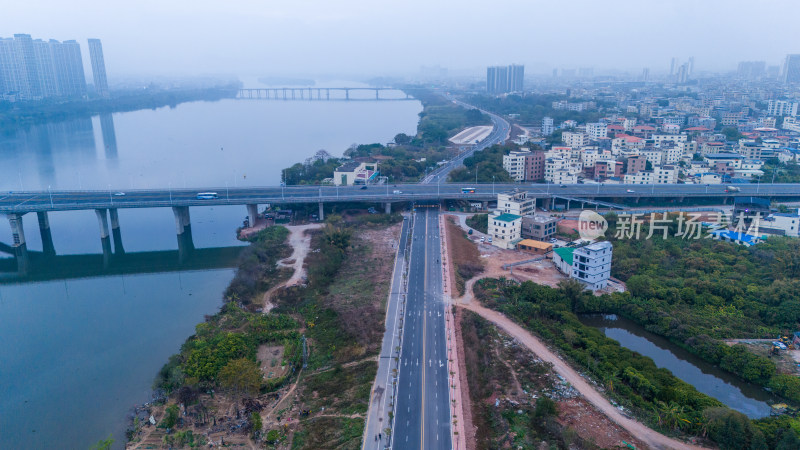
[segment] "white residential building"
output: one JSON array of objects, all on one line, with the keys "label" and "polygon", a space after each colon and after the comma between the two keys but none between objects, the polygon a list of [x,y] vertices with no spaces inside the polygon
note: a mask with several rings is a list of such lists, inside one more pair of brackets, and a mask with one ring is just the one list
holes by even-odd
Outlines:
[{"label": "white residential building", "polygon": [[521,229],[522,217],[518,215],[502,213],[495,211],[488,219],[488,227],[489,235],[492,239],[492,245],[506,249],[514,249],[516,245],[521,239]]},{"label": "white residential building", "polygon": [[586,131],[590,138],[594,139],[607,138],[607,125],[604,123],[587,123],[586,126]]},{"label": "white residential building", "polygon": [[665,165],[656,167],[653,172],[653,178],[656,184],[676,184],[678,180],[678,174],[679,170],[676,166],[668,165]]},{"label": "white residential building", "polygon": [[523,148],[523,149],[511,151],[508,155],[503,155],[503,168],[508,172],[510,177],[516,181],[525,181],[525,170],[526,156],[531,155],[530,149]]},{"label": "white residential building", "polygon": [[535,211],[536,201],[534,197],[528,197],[528,191],[517,192],[511,191],[512,192],[499,193],[497,196],[497,210],[503,213],[522,216],[529,215],[533,215]]},{"label": "white residential building", "polygon": [[761,224],[763,227],[775,230],[782,230],[785,235],[788,236],[796,237],[800,236],[800,209],[794,211],[791,213],[773,213],[766,217]]},{"label": "white residential building", "polygon": [[572,272],[571,277],[585,284],[587,288],[593,291],[603,289],[607,287],[610,274],[613,248],[611,243],[607,241],[603,241],[587,245],[583,247],[576,248],[573,254]]},{"label": "white residential building", "polygon": [[554,122],[552,118],[550,117],[544,117],[542,120],[542,134],[545,135],[549,135],[553,133],[554,131]]},{"label": "white residential building", "polygon": [[668,141],[672,142],[676,144],[689,141],[686,134],[653,134],[652,138],[656,146],[661,146],[662,143]]},{"label": "white residential building", "polygon": [[632,174],[625,174],[623,178],[623,184],[653,184],[654,176],[653,171],[643,171]]},{"label": "white residential building", "polygon": [[768,105],[767,111],[767,115],[772,116],[792,116],[794,117],[798,115],[798,107],[799,103],[781,100],[769,100]]},{"label": "white residential building", "polygon": [[589,141],[587,134],[576,132],[568,132],[566,131],[562,133],[562,141],[566,146],[575,148],[579,148],[588,145]]},{"label": "white residential building", "polygon": [[559,184],[572,184],[577,183],[577,175],[581,170],[580,163],[574,163],[569,159],[555,157],[557,158],[547,158],[545,162],[545,180],[550,183]]}]

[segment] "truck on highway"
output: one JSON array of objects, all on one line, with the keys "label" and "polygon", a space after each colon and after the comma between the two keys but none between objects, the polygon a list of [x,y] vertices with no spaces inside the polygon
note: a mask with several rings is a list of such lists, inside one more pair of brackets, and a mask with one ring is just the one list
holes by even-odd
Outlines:
[{"label": "truck on highway", "polygon": [[729,193],[740,192],[740,188],[735,186],[727,186],[725,190],[726,193]]}]

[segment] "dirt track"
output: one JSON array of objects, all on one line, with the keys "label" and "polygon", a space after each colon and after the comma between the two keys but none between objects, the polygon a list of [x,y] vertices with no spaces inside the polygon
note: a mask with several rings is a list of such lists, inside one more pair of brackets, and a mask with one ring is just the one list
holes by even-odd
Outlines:
[{"label": "dirt track", "polygon": [[305,277],[305,270],[304,265],[305,259],[310,249],[311,237],[307,235],[306,231],[311,229],[322,228],[322,223],[286,227],[290,232],[288,243],[293,247],[293,252],[291,256],[278,262],[278,266],[287,267],[291,267],[294,271],[292,277],[284,283],[279,284],[273,287],[264,293],[262,304],[264,314],[268,314],[273,306],[270,301],[274,292],[285,287],[296,285]]},{"label": "dirt track", "polygon": [[624,416],[604,397],[565,362],[552,352],[538,339],[510,319],[500,313],[482,306],[475,302],[458,305],[472,311],[494,323],[529,349],[544,361],[552,363],[555,371],[563,377],[592,404],[613,421],[625,429],[634,436],[644,442],[650,447],[658,449],[698,449],[705,448],[672,439],[653,430],[641,423]]}]

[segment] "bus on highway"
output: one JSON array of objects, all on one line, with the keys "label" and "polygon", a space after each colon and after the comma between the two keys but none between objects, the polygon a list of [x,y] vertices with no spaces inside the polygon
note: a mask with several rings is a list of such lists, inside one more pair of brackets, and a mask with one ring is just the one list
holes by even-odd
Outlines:
[{"label": "bus on highway", "polygon": [[477,189],[469,187],[464,187],[466,188],[461,188],[461,192],[464,194],[475,193]]},{"label": "bus on highway", "polygon": [[202,192],[197,194],[196,198],[201,200],[216,199],[218,198],[218,194],[215,192]]}]

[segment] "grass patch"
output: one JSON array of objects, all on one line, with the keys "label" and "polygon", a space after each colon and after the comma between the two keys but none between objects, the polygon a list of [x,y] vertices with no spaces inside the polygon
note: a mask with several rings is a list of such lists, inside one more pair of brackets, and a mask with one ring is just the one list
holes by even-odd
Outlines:
[{"label": "grass patch", "polygon": [[466,219],[466,224],[470,227],[484,234],[488,234],[488,214],[475,214]]},{"label": "grass patch", "polygon": [[319,417],[307,420],[304,424],[303,429],[295,434],[292,443],[292,449],[303,450],[331,449],[344,450],[358,450],[361,446],[361,439],[364,427],[364,420],[360,418]]},{"label": "grass patch", "polygon": [[480,258],[480,254],[476,246],[456,223],[452,217],[448,217],[446,221],[449,254],[451,262],[454,266],[455,278],[454,282],[459,295],[464,295],[465,291],[465,284],[467,280],[483,272],[484,268],[483,263]]},{"label": "grass patch", "polygon": [[366,361],[362,363],[347,367],[338,365],[331,369],[313,374],[304,378],[303,382],[305,389],[303,397],[305,408],[315,412],[319,411],[324,407],[326,411],[335,411],[339,414],[362,414],[367,412],[372,382],[374,381],[377,370],[377,363],[373,361]]}]

